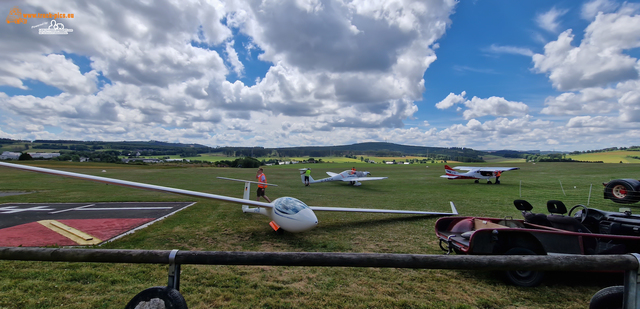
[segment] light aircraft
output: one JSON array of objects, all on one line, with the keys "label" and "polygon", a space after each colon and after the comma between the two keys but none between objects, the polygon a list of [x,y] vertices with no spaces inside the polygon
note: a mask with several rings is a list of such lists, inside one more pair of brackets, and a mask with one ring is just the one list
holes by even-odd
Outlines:
[{"label": "light aircraft", "polygon": [[[330,177],[325,178],[317,180],[314,180],[310,175],[309,180],[309,184],[318,183],[336,181],[341,181],[348,182],[354,186],[359,186],[363,184],[359,181],[363,181],[378,180],[386,179],[389,177],[367,177],[371,173],[367,171],[358,171],[346,170],[338,174],[331,172],[326,172]],[[302,168],[304,169],[299,169],[301,176],[302,182],[305,183],[305,179],[304,179],[306,168]]]},{"label": "light aircraft", "polygon": [[[451,179],[475,179],[475,183],[478,183],[480,179],[486,179],[488,184],[491,184],[491,178],[496,178],[495,183],[500,184],[499,180],[496,176],[500,173],[505,171],[514,170],[520,169],[516,167],[479,167],[457,166],[453,168],[445,164],[445,169],[446,175],[439,176],[441,177]],[[454,169],[462,170],[468,172],[463,173],[455,171]]]},{"label": "light aircraft", "polygon": [[[362,212],[373,213],[381,213],[448,216],[458,214],[454,204],[450,202],[452,213],[419,211],[349,208],[307,206],[304,202],[292,197],[281,197],[269,203],[250,200],[250,185],[255,181],[237,180],[245,183],[243,199],[207,193],[160,186],[122,180],[42,168],[9,163],[0,162],[0,166],[42,173],[69,177],[134,188],[165,192],[229,202],[243,205],[243,212],[263,214],[273,220],[270,224],[275,231],[283,230],[294,233],[307,231],[317,226],[318,221],[314,211]],[[248,206],[255,206],[254,209]]]}]

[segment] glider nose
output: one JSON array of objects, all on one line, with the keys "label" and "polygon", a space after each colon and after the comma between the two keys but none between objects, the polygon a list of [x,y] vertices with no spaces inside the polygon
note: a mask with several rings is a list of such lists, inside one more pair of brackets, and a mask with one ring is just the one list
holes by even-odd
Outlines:
[{"label": "glider nose", "polygon": [[311,209],[307,208],[302,210],[299,213],[299,218],[305,222],[306,228],[304,231],[309,230],[317,226],[318,222],[318,220],[315,214]]}]

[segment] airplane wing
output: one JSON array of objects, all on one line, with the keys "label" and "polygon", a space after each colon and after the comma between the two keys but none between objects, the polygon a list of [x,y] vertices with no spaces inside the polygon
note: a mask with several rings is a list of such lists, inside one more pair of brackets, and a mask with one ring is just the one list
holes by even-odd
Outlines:
[{"label": "airplane wing", "polygon": [[357,178],[357,177],[355,178],[345,178],[341,180],[344,181],[350,182],[355,181],[362,181],[375,180],[380,180],[389,178],[387,177],[363,177]]},{"label": "airplane wing", "polygon": [[331,177],[338,175],[339,175],[339,174],[331,172],[327,172],[325,173]]},{"label": "airplane wing", "polygon": [[103,183],[135,188],[156,191],[179,194],[189,196],[211,199],[234,203],[244,205],[249,205],[261,207],[273,208],[273,204],[249,200],[193,191],[153,185],[116,179],[95,176],[56,170],[9,163],[0,162],[0,166],[19,169],[41,173],[94,181]]},{"label": "airplane wing", "polygon": [[520,168],[514,167],[482,167],[484,168],[480,168],[479,170],[484,172],[505,171],[513,170],[517,170]]},{"label": "airplane wing", "polygon": [[454,169],[470,171],[474,171],[477,170],[485,172],[503,171],[516,170],[520,169],[521,168],[513,167],[480,167],[460,166],[455,166],[457,167],[453,167]]},{"label": "airplane wing", "polygon": [[346,212],[351,212],[374,213],[381,213],[404,214],[431,215],[441,215],[445,216],[450,215],[457,215],[458,213],[456,208],[453,202],[450,202],[451,209],[452,213],[438,212],[416,211],[399,210],[377,209],[351,208],[330,207],[312,206],[309,207],[314,211],[323,211]]},{"label": "airplane wing", "polygon": [[455,166],[457,167],[453,167],[453,169],[464,170],[469,171],[473,170],[477,170],[481,168],[480,167],[476,167],[462,166]]}]

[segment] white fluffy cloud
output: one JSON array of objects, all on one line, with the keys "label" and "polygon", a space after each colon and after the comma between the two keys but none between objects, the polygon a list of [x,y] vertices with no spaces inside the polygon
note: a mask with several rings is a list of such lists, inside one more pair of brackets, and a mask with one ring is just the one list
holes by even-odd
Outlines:
[{"label": "white fluffy cloud", "polygon": [[[640,63],[637,58],[630,56],[627,51],[640,47],[640,23],[639,6],[624,4],[615,12],[605,13],[601,10],[613,10],[616,6],[606,1],[593,1],[583,5],[583,16],[595,14],[595,18],[586,29],[584,38],[578,47],[571,46],[574,37],[570,30],[563,32],[556,40],[545,45],[545,54],[533,55],[534,69],[541,73],[547,73],[554,86],[559,90],[573,90],[545,100],[545,108],[541,109],[542,114],[575,116],[566,125],[571,128],[602,127],[606,120],[610,122],[608,127],[618,127],[624,123],[640,123]],[[588,116],[595,114],[601,116]],[[600,10],[596,15],[595,10]]]},{"label": "white fluffy cloud", "polygon": [[638,60],[624,53],[624,51],[633,48],[640,47],[640,15],[632,15],[626,10],[617,13],[605,14],[600,13],[596,18],[587,28],[583,39],[579,46],[575,47],[571,45],[575,37],[570,29],[561,33],[556,41],[549,42],[545,47],[545,53],[533,55],[534,68],[537,72],[548,74],[553,86],[559,90],[577,90],[590,87],[600,86],[631,79],[637,79],[639,75],[639,69]]},{"label": "white fluffy cloud", "polygon": [[568,12],[568,10],[559,9],[554,7],[548,11],[541,13],[536,16],[535,20],[539,27],[552,33],[556,33],[560,27],[559,21],[557,20]]},{"label": "white fluffy cloud", "polygon": [[470,101],[465,98],[467,92],[463,91],[460,95],[455,95],[454,93],[450,93],[445,99],[437,103],[436,106],[439,109],[446,109],[460,103],[464,104],[467,108],[463,113],[463,117],[467,120],[485,116],[508,117],[520,117],[525,115],[528,113],[529,109],[527,105],[521,102],[513,102],[500,97],[491,97],[486,99],[482,99],[474,96]]},{"label": "white fluffy cloud", "polygon": [[[0,65],[8,70],[0,70],[0,85],[26,89],[25,80],[35,80],[62,90],[61,95],[42,97],[16,95],[0,97],[0,108],[5,116],[1,121],[8,126],[10,120],[31,124],[25,132],[39,132],[48,127],[60,128],[59,138],[90,139],[147,139],[196,141],[214,145],[226,144],[289,143],[290,134],[295,132],[371,128],[399,128],[418,110],[413,101],[421,99],[424,88],[423,73],[436,58],[432,45],[444,34],[451,22],[449,18],[456,4],[454,0],[428,1],[294,1],[260,2],[242,0],[201,2],[164,0],[154,3],[119,1],[97,2],[69,1],[58,3],[34,0],[20,5],[23,13],[48,12],[66,12],[75,14],[75,18],[65,20],[66,27],[75,31],[64,37],[39,36],[36,29],[18,25],[0,33],[0,40],[13,43],[0,45]],[[252,87],[236,79],[248,73],[237,49],[238,34],[249,40],[243,48],[259,54],[258,58],[272,66]],[[90,69],[76,65],[68,55],[75,55],[89,59]],[[9,11],[10,3],[0,4],[0,11]],[[36,138],[41,135],[25,133],[24,138]],[[11,124],[17,128],[2,130],[18,132],[20,125]],[[307,136],[304,145],[314,140]]]}]

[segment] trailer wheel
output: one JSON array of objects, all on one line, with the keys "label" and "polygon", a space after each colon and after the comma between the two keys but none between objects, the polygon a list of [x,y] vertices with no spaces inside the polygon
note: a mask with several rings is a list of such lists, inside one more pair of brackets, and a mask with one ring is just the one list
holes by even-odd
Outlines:
[{"label": "trailer wheel", "polygon": [[627,204],[635,203],[640,200],[640,196],[638,195],[638,191],[640,191],[640,182],[636,180],[632,179],[616,179],[606,184],[604,195],[605,199],[609,199],[616,203]]},{"label": "trailer wheel", "polygon": [[[505,280],[509,283],[517,286],[526,287],[532,287],[540,285],[540,284],[544,278],[544,272],[539,271],[521,270],[517,270],[513,271],[505,271],[504,274]],[[504,255],[536,255],[536,253],[528,249],[520,247],[515,247],[506,251]]]},{"label": "trailer wheel", "polygon": [[134,309],[139,305],[145,303],[153,303],[164,304],[164,308],[171,309],[186,309],[188,308],[185,300],[178,290],[168,287],[159,286],[155,287],[152,287],[142,291],[132,298],[126,306],[125,309]]},{"label": "trailer wheel", "polygon": [[590,301],[589,309],[621,309],[623,305],[624,286],[611,286],[603,289],[594,294]]}]

